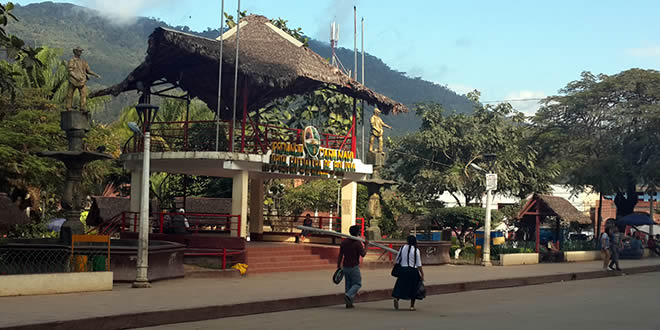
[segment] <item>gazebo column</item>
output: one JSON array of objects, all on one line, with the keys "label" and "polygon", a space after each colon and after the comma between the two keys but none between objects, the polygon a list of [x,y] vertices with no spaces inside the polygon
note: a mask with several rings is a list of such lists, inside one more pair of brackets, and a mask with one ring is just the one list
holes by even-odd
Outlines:
[{"label": "gazebo column", "polygon": [[262,178],[253,178],[250,182],[250,213],[249,217],[250,239],[254,241],[262,240],[264,220],[263,213],[264,187],[264,182]]},{"label": "gazebo column", "polygon": [[345,234],[349,234],[349,228],[353,225],[355,225],[356,219],[356,212],[357,190],[357,182],[353,181],[345,181],[343,180],[341,184],[341,233]]},{"label": "gazebo column", "polygon": [[232,188],[232,215],[240,215],[240,224],[238,227],[233,225],[231,227],[231,236],[234,237],[238,236],[245,238],[246,236],[246,228],[248,205],[248,182],[249,176],[247,170],[241,170],[232,177],[233,181]]},{"label": "gazebo column", "polygon": [[536,253],[539,253],[540,239],[540,209],[538,206],[535,218],[536,219],[535,234],[535,247]]}]

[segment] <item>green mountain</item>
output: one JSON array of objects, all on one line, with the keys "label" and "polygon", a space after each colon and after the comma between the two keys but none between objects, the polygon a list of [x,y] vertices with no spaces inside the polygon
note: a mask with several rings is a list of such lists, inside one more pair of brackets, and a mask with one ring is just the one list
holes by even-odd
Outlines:
[{"label": "green mountain", "polygon": [[[215,39],[219,34],[219,30],[209,29],[202,32],[191,31],[187,26],[171,26],[157,19],[140,17],[133,24],[121,25],[101,16],[95,10],[71,4],[44,2],[25,6],[17,5],[14,14],[19,18],[19,22],[9,24],[8,31],[24,39],[28,44],[62,49],[64,58],[70,58],[72,47],[79,46],[85,49],[84,55],[93,70],[101,75],[103,79],[90,81],[90,90],[118,83],[144,59],[148,37],[156,27],[162,26]],[[474,106],[468,99],[442,86],[417,78],[410,78],[404,73],[392,69],[381,60],[373,55],[366,54],[365,76],[367,77],[367,86],[381,93],[410,106],[417,102],[435,101],[441,104],[449,111],[471,112]],[[110,102],[104,111],[96,114],[96,119],[105,122],[112,122],[117,116],[122,107],[136,100],[136,94],[129,93]],[[419,127],[420,121],[414,113],[387,117],[384,120],[394,127],[394,134],[404,134]],[[310,48],[325,58],[331,58],[331,49],[327,43],[311,39],[309,43]],[[336,52],[341,61],[348,67],[352,67],[354,52],[340,47]]]}]

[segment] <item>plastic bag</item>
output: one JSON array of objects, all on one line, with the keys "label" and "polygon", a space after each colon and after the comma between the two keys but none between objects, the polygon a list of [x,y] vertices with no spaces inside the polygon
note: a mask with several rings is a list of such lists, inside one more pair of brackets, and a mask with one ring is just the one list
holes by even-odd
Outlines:
[{"label": "plastic bag", "polygon": [[423,281],[419,281],[418,289],[417,290],[415,299],[420,300],[424,299],[426,296],[426,290]]},{"label": "plastic bag", "polygon": [[235,269],[239,270],[239,271],[241,275],[245,275],[247,271],[248,265],[246,264],[241,263],[237,263],[230,268]]}]

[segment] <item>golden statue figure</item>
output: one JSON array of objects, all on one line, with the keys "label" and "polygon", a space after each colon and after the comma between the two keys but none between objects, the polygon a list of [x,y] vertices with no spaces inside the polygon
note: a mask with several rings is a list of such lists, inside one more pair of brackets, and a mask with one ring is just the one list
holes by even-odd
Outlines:
[{"label": "golden statue figure", "polygon": [[80,99],[80,110],[85,112],[88,91],[86,84],[89,75],[94,76],[100,79],[101,76],[93,72],[90,68],[87,62],[83,59],[81,57],[83,50],[80,46],[73,49],[74,56],[68,63],[67,67],[69,84],[66,102],[66,111],[72,111],[73,96],[76,89],[79,91]]},{"label": "golden statue figure", "polygon": [[[383,127],[392,128],[392,127],[384,123],[380,116],[379,116],[381,112],[378,108],[374,108],[374,113],[370,119],[371,129],[371,134],[369,144],[369,152],[383,152]],[[374,145],[375,139],[379,139],[378,150],[374,150]]]}]

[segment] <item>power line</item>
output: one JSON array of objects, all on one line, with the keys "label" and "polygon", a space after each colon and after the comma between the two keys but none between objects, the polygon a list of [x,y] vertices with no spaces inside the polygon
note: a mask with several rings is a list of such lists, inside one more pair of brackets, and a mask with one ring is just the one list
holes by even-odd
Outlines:
[{"label": "power line", "polygon": [[544,99],[546,98],[527,98],[523,99],[508,99],[502,100],[484,101],[479,101],[482,103],[496,103],[507,102],[526,101],[539,101]]}]

